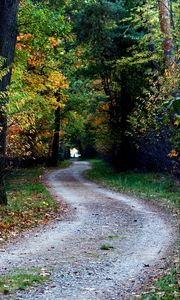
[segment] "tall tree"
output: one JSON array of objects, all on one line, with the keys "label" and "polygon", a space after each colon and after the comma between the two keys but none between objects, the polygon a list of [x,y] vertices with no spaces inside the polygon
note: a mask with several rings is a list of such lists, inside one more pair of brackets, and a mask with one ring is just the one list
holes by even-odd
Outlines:
[{"label": "tall tree", "polygon": [[[107,120],[107,125],[109,129],[109,140],[108,144],[111,145],[107,154],[114,166],[121,170],[129,169],[130,165],[130,147],[128,139],[126,137],[126,133],[128,125],[127,119],[133,108],[133,104],[140,89],[139,74],[143,74],[140,68],[136,70],[134,66],[132,68],[128,67],[128,60],[132,50],[129,49],[136,44],[138,39],[142,38],[142,34],[135,31],[127,21],[130,16],[131,9],[135,4],[133,0],[132,2],[121,0],[117,1],[103,0],[101,1],[89,1],[76,16],[75,29],[77,33],[78,42],[85,46],[88,59],[85,71],[89,77],[89,73],[95,80],[100,80],[105,94],[104,101],[107,105],[107,109],[109,116]],[[119,61],[121,58],[124,64],[120,66]],[[141,78],[141,83],[145,80]]]},{"label": "tall tree", "polygon": [[165,68],[169,70],[171,69],[172,65],[172,56],[173,42],[171,30],[171,16],[170,9],[169,0],[158,0],[158,5],[159,17],[161,32],[163,33],[164,37],[163,48],[164,54],[164,58]]},{"label": "tall tree", "polygon": [[[64,53],[65,41],[69,39],[71,27],[67,18],[64,18],[64,9],[62,3],[57,6],[51,7],[47,1],[32,1],[26,0],[20,2],[19,8],[18,27],[18,33],[16,51],[16,58],[13,66],[13,74],[11,88],[11,100],[8,105],[9,118],[7,142],[8,141],[7,153],[13,156],[30,155],[34,157],[44,156],[45,157],[54,155],[53,129],[57,126],[57,112],[55,119],[55,127],[53,124],[54,112],[65,106],[66,99],[63,89],[68,89],[67,85],[63,76],[64,70]],[[61,100],[59,103],[59,95],[57,90],[61,89]],[[55,133],[55,137],[57,137],[58,131],[56,128]],[[50,148],[53,144],[53,149]]]},{"label": "tall tree", "polygon": [[[17,30],[16,22],[17,18],[18,5],[19,1],[17,0],[0,0],[0,56],[5,58],[4,68],[8,67],[10,69],[0,82],[0,91],[5,92],[7,91],[7,87],[10,83],[11,77],[11,65],[13,61],[14,57],[15,46],[16,42]],[[0,103],[0,204],[7,204],[7,199],[4,186],[3,173],[5,158],[6,140],[7,120],[6,115],[4,111],[4,105],[7,100],[7,97],[4,97]]]}]

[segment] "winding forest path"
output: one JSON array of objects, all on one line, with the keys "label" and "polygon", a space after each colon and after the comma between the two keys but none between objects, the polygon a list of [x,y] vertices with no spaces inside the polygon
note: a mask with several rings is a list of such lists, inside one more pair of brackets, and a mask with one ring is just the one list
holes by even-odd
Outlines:
[{"label": "winding forest path", "polygon": [[[165,213],[160,212],[154,207],[142,201],[108,190],[86,180],[82,177],[82,173],[91,167],[87,162],[74,162],[72,166],[67,169],[54,171],[47,176],[47,182],[50,190],[57,198],[70,204],[73,214],[65,220],[60,222],[58,220],[35,232],[31,232],[26,234],[14,243],[10,244],[5,251],[0,253],[0,274],[14,268],[44,268],[51,273],[51,281],[41,286],[25,291],[18,292],[15,296],[8,295],[8,299],[51,300],[57,299],[70,300],[111,300],[130,299],[134,291],[139,288],[146,279],[153,274],[154,270],[162,268],[164,263],[164,257],[169,247],[173,241],[174,231]],[[113,248],[108,251],[101,249],[103,244],[110,244]]]}]

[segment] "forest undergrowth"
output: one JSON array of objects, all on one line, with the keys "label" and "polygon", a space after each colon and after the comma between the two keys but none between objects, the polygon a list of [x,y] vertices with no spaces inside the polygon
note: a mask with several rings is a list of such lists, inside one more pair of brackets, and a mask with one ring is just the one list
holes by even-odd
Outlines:
[{"label": "forest undergrowth", "polygon": [[[7,177],[6,185],[8,200],[8,206],[0,206],[0,244],[14,237],[15,238],[22,232],[35,227],[39,225],[44,225],[48,224],[50,220],[55,219],[58,215],[58,219],[62,215],[68,211],[68,209],[65,204],[58,204],[55,199],[51,196],[49,192],[44,185],[42,181],[42,177],[48,169],[41,167],[37,167],[33,168],[25,168],[14,170],[12,170],[11,175]],[[70,166],[66,161],[58,166],[62,168]]]}]

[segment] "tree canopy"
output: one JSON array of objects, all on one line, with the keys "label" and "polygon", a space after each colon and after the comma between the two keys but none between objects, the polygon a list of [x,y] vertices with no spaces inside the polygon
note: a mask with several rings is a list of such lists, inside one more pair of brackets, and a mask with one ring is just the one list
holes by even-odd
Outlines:
[{"label": "tree canopy", "polygon": [[[134,1],[122,0],[112,1],[108,0],[44,1],[20,0],[17,22],[17,30],[15,24],[13,38],[7,49],[2,51],[3,35],[0,35],[0,64],[1,116],[1,133],[4,142],[3,155],[11,158],[22,157],[44,158],[54,165],[68,154],[70,147],[77,147],[83,157],[92,157],[98,154],[110,161],[119,170],[126,170],[135,168],[157,170],[178,170],[180,146],[179,142],[180,110],[178,87],[178,18],[177,14],[178,1],[168,0],[159,1],[151,0]],[[5,21],[6,11],[1,10],[0,30],[3,25],[5,33],[8,29],[8,25]],[[16,25],[17,3],[14,0],[15,10],[10,13]],[[15,40],[17,32],[16,49],[14,63],[11,69]],[[9,75],[12,68],[12,81],[9,87],[10,77],[3,88],[3,83]],[[8,121],[7,125],[2,126],[3,115]],[[4,100],[8,95],[9,101]]]}]

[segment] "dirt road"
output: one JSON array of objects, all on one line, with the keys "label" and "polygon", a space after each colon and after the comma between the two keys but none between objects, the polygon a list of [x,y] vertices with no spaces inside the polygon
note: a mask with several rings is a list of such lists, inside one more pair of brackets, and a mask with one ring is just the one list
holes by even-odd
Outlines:
[{"label": "dirt road", "polygon": [[[154,269],[158,270],[163,267],[166,252],[174,240],[174,232],[165,213],[160,212],[154,207],[142,201],[108,190],[86,180],[82,178],[82,173],[89,168],[89,164],[85,162],[74,162],[70,168],[51,172],[46,179],[50,190],[58,199],[62,199],[72,207],[72,215],[63,221],[57,221],[39,230],[25,234],[15,243],[11,244],[5,249],[0,251],[0,273],[2,274],[14,268],[43,268],[51,273],[51,281],[37,288],[33,288],[28,291],[19,292],[13,296],[8,295],[7,299],[52,300],[56,299],[71,300],[110,300],[131,299],[135,290],[139,288],[148,277],[153,275]],[[2,299],[6,299],[4,295]]]}]

